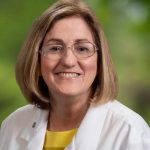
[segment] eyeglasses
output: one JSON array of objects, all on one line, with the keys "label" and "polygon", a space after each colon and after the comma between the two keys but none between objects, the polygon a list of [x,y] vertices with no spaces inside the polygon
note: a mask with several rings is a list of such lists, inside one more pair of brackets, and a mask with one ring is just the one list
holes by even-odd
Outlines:
[{"label": "eyeglasses", "polygon": [[49,59],[51,59],[55,60],[63,58],[64,54],[65,55],[67,48],[70,48],[75,56],[76,56],[76,58],[80,59],[84,59],[92,56],[97,51],[98,51],[97,47],[93,44],[89,42],[77,42],[79,43],[75,43],[69,47],[68,47],[64,44],[57,44],[59,43],[54,44],[50,44],[45,46],[40,50],[39,51],[42,55]]}]

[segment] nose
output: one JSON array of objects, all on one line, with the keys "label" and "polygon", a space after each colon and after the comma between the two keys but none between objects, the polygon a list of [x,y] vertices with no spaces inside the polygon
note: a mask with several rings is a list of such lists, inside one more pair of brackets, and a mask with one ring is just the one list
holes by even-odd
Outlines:
[{"label": "nose", "polygon": [[73,53],[71,49],[71,47],[68,47],[63,56],[61,59],[61,64],[67,67],[72,67],[76,65],[77,63],[77,59],[75,55]]}]

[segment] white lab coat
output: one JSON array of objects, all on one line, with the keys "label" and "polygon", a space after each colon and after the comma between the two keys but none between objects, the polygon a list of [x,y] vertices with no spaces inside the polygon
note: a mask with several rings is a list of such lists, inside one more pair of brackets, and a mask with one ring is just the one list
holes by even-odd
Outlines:
[{"label": "white lab coat", "polygon": [[[76,134],[73,138],[71,143],[64,150],[150,150],[150,128],[142,118],[137,114],[122,104],[115,100],[116,101],[106,103],[106,104],[99,106],[93,106],[91,105],[84,118]],[[3,121],[0,132],[0,150],[42,150],[43,146],[46,129],[47,125],[48,111],[39,109],[35,106],[31,105],[27,105],[19,109],[13,113]]]}]

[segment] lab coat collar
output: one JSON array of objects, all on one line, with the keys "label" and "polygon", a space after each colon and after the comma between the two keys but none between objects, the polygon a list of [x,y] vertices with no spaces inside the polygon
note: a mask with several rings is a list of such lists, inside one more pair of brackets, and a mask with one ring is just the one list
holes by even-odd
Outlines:
[{"label": "lab coat collar", "polygon": [[[64,149],[66,150],[81,150],[85,149],[87,150],[96,149],[99,138],[104,124],[103,125],[107,112],[107,108],[109,103],[106,103],[106,104],[98,106],[95,106],[91,105],[88,110],[76,134],[73,138],[72,142]],[[35,106],[34,105],[32,116],[29,116],[31,121],[26,123],[26,128],[22,130],[20,134],[20,138],[24,140],[28,143],[28,148],[36,148],[39,150],[41,149],[44,143],[46,129],[47,127],[47,123],[49,111],[44,110],[40,109]],[[37,143],[39,146],[38,148],[36,147],[38,146],[34,143]],[[38,140],[39,138],[40,140],[40,141]],[[36,142],[41,142],[39,143]]]},{"label": "lab coat collar", "polygon": [[91,105],[86,114],[75,136],[74,136],[72,141],[65,150],[87,150],[96,149],[100,136],[102,129],[103,128],[105,119],[107,114],[109,102],[107,103],[99,106],[95,106]]},{"label": "lab coat collar", "polygon": [[20,134],[20,138],[21,138],[26,141],[29,142],[27,141],[31,141],[31,140],[41,129],[42,128],[46,131],[48,117],[49,111],[45,110],[43,110],[39,108],[36,106],[34,106],[33,111],[32,115],[31,113],[32,116],[28,116],[32,119],[28,119],[31,121],[27,122],[27,123],[25,127],[26,127],[26,128],[22,130]]}]

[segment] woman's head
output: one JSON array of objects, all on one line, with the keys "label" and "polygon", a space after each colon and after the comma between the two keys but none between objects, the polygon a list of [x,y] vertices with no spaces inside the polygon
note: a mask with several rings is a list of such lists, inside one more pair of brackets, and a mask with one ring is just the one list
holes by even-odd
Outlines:
[{"label": "woman's head", "polygon": [[62,103],[67,102],[66,98],[69,98],[69,103],[74,101],[86,101],[90,97],[91,91],[91,86],[96,76],[97,72],[97,49],[95,45],[91,30],[85,21],[81,17],[77,16],[71,16],[59,20],[55,23],[53,27],[49,30],[44,39],[40,53],[41,53],[41,74],[49,90],[51,98],[57,100],[60,104],[60,97],[66,99]]},{"label": "woman's head", "polygon": [[44,108],[49,107],[50,97],[51,95],[48,88],[47,84],[43,78],[43,74],[41,72],[41,56],[39,52],[43,47],[44,43],[45,37],[51,30],[55,25],[57,23],[61,20],[67,18],[74,17],[82,19],[87,25],[92,35],[93,42],[98,50],[96,53],[98,57],[95,58],[97,62],[96,70],[96,74],[94,77],[93,82],[91,86],[92,92],[91,98],[94,98],[96,104],[97,103],[103,101],[113,100],[116,95],[117,91],[116,78],[111,59],[108,46],[103,32],[94,14],[91,10],[87,5],[80,1],[74,1],[60,0],[52,6],[47,9],[34,23],[32,28],[22,48],[17,62],[16,69],[16,78],[21,89],[25,97],[32,103],[38,104],[39,106]]}]

